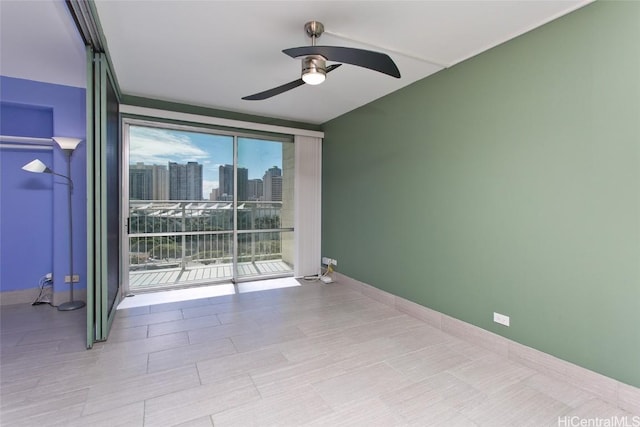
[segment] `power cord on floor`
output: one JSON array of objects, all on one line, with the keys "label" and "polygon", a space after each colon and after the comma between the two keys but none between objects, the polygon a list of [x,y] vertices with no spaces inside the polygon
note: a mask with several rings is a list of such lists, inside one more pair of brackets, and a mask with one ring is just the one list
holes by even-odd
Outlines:
[{"label": "power cord on floor", "polygon": [[322,278],[326,277],[334,271],[332,265],[328,265],[325,269],[324,273],[321,271],[323,270],[322,266],[320,272],[316,275],[304,276],[303,279],[307,281],[315,281],[322,280]]},{"label": "power cord on floor", "polygon": [[53,279],[51,273],[49,273],[41,277],[39,281],[39,293],[35,300],[32,304],[33,306],[37,305],[48,304],[55,307],[52,302],[53,298]]}]

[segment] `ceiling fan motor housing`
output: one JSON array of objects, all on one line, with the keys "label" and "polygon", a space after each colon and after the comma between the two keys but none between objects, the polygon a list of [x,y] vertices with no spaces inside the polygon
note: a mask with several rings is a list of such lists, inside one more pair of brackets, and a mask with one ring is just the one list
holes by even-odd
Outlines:
[{"label": "ceiling fan motor housing", "polygon": [[[322,82],[326,76],[326,61],[324,57],[317,55],[311,55],[302,59],[302,77],[305,82],[309,84],[318,84]],[[313,77],[310,82],[308,79],[311,76],[317,76],[317,83],[314,83]]]}]

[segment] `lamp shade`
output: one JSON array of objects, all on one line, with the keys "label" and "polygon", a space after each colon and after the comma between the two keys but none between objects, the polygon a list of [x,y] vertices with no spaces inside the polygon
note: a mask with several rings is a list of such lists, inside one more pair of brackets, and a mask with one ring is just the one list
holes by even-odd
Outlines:
[{"label": "lamp shade", "polygon": [[316,85],[320,84],[324,81],[326,77],[323,73],[316,71],[309,70],[304,74],[302,76],[302,80],[306,83],[312,85]]},{"label": "lamp shade", "polygon": [[61,149],[66,150],[71,150],[71,151],[75,150],[78,145],[78,144],[83,140],[78,138],[62,137],[53,137],[52,139],[59,145]]},{"label": "lamp shade", "polygon": [[22,169],[29,172],[38,173],[49,173],[50,169],[41,161],[39,159],[35,159],[22,167]]}]

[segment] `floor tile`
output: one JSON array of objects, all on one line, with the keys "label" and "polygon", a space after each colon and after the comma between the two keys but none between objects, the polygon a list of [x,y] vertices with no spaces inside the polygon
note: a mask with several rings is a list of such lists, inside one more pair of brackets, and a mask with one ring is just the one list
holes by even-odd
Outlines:
[{"label": "floor tile", "polygon": [[299,426],[332,412],[332,410],[309,385],[285,390],[281,393],[213,415],[213,422],[216,427],[233,426],[268,425]]},{"label": "floor tile", "polygon": [[148,338],[144,338],[132,341],[115,342],[107,341],[102,348],[102,353],[105,354],[131,355],[143,353],[151,353],[163,350],[189,345],[189,339],[187,331],[176,333],[156,336]]},{"label": "floor tile", "polygon": [[536,427],[550,425],[556,422],[559,416],[563,415],[570,409],[567,405],[523,384],[514,384],[488,396],[486,400],[472,408],[462,408],[460,412],[480,426],[510,427],[515,425]]},{"label": "floor tile", "polygon": [[120,407],[101,412],[97,412],[90,415],[65,420],[64,427],[119,427],[142,426],[144,422],[144,402],[140,401],[132,404],[124,405]]},{"label": "floor tile", "polygon": [[374,398],[351,403],[347,407],[336,410],[313,421],[304,425],[308,427],[341,426],[349,427],[347,426],[357,427],[361,426],[374,427],[384,427],[405,425],[404,421],[397,415],[392,412],[385,404],[378,399]]},{"label": "floor tile", "polygon": [[195,344],[226,338],[230,338],[234,336],[241,335],[261,330],[266,325],[262,325],[252,320],[240,320],[234,323],[222,324],[190,330],[188,331],[189,341],[191,344]]},{"label": "floor tile", "polygon": [[199,418],[187,421],[183,423],[176,424],[172,427],[214,427],[213,421],[211,417],[212,416],[204,416]]},{"label": "floor tile", "polygon": [[591,394],[563,381],[559,380],[543,374],[538,373],[524,380],[524,384],[565,404],[570,407],[574,408],[581,405],[594,397]]},{"label": "floor tile", "polygon": [[474,387],[489,394],[494,393],[509,386],[520,382],[536,373],[531,369],[509,361],[505,358],[498,356],[490,358],[484,358],[452,368],[448,371],[458,378],[468,383]]},{"label": "floor tile", "polygon": [[234,353],[230,355],[207,359],[196,363],[202,384],[206,384],[221,380],[225,378],[241,375],[246,373],[250,375],[268,369],[286,365],[288,361],[281,352],[274,348],[267,348],[248,352]]},{"label": "floor tile", "polygon": [[429,419],[437,415],[438,422],[448,419],[452,413],[456,413],[461,409],[467,407],[473,407],[486,400],[487,394],[458,379],[452,375],[445,372],[400,389],[387,392],[381,395],[380,399],[391,408],[399,414],[406,420],[412,422]]},{"label": "floor tile", "polygon": [[74,391],[75,392],[53,394],[47,397],[40,397],[36,399],[29,397],[22,402],[10,408],[4,408],[1,415],[1,419],[2,425],[12,426],[17,425],[32,426],[40,424],[48,419],[55,419],[56,415],[66,415],[72,418],[79,416],[82,410],[82,404],[87,400],[89,389]]},{"label": "floor tile", "polygon": [[148,365],[148,373],[162,371],[186,365],[193,365],[197,362],[222,356],[236,353],[236,349],[230,339],[223,339],[214,341],[168,349],[155,352],[149,354]]},{"label": "floor tile", "polygon": [[187,331],[195,329],[218,325],[221,324],[216,314],[209,316],[204,316],[196,318],[177,320],[161,323],[149,325],[149,337],[173,333]]},{"label": "floor tile", "polygon": [[90,388],[83,414],[84,416],[98,412],[115,409],[128,404],[146,400],[191,388],[199,386],[200,383],[196,367],[193,365],[165,371],[135,376],[117,381],[100,383]]},{"label": "floor tile", "polygon": [[380,364],[369,366],[356,371],[346,373],[333,378],[319,381],[312,384],[314,388],[322,398],[334,408],[340,408],[348,405],[355,400],[366,398],[375,398],[390,390],[398,390],[412,383],[409,379],[385,363]]},{"label": "floor tile", "polygon": [[181,310],[175,310],[173,311],[159,312],[155,313],[143,314],[135,316],[121,317],[117,317],[113,324],[112,329],[128,328],[132,327],[155,324],[174,321],[183,319]]},{"label": "floor tile", "polygon": [[470,360],[461,354],[452,350],[445,344],[436,344],[387,361],[389,365],[411,378],[415,381],[419,381],[439,373],[468,363]]},{"label": "floor tile", "polygon": [[205,416],[214,415],[232,408],[259,400],[260,396],[249,376],[242,376],[229,378],[209,384],[201,385],[180,391],[175,392],[147,400],[145,406],[145,425],[154,426],[170,426],[200,419]]},{"label": "floor tile", "polygon": [[275,326],[273,327],[231,337],[233,343],[238,351],[241,352],[253,350],[276,344],[285,342],[305,337],[305,334],[296,327],[292,326],[282,327]]},{"label": "floor tile", "polygon": [[335,360],[325,355],[321,355],[316,357],[299,362],[290,362],[280,365],[268,368],[261,368],[251,375],[253,381],[260,393],[262,397],[278,394],[285,390],[303,385],[307,385],[346,373],[346,371],[335,365]]}]

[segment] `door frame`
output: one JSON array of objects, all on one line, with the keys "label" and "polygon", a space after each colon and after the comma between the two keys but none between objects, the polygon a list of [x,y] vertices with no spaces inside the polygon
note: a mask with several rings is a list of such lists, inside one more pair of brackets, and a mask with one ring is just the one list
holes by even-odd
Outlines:
[{"label": "door frame", "polygon": [[294,273],[277,274],[266,276],[238,276],[238,239],[240,235],[256,232],[262,233],[271,232],[296,232],[294,226],[267,230],[238,230],[238,190],[237,186],[238,152],[238,138],[247,138],[294,144],[293,135],[281,134],[266,134],[248,131],[223,129],[216,127],[209,127],[204,124],[183,124],[150,118],[145,118],[134,115],[122,114],[121,119],[122,161],[121,168],[122,172],[121,185],[121,238],[122,246],[120,263],[122,270],[122,296],[132,294],[129,281],[129,270],[130,260],[128,223],[130,206],[129,193],[129,172],[130,152],[129,130],[131,126],[138,126],[226,136],[233,137],[234,194],[232,203],[233,209],[233,229],[228,231],[232,235],[233,247],[232,254],[233,262],[231,279],[224,279],[210,282],[179,285],[175,287],[151,288],[149,292],[200,286],[204,286],[231,282],[235,284],[250,281],[294,276]]},{"label": "door frame", "polygon": [[[120,203],[120,185],[116,184],[113,188],[109,186],[107,170],[108,150],[120,157],[120,119],[119,115],[120,93],[106,55],[101,52],[95,52],[92,47],[87,47],[87,88],[86,92],[87,130],[87,290],[87,348],[91,348],[95,342],[106,340],[115,316],[117,306],[121,298],[122,268],[121,259],[117,254],[121,253],[122,247],[119,230],[121,217],[117,218],[118,224],[115,231],[109,221],[109,208],[111,203]],[[109,127],[108,119],[114,120],[118,128],[113,134]],[[115,118],[110,116],[108,108],[110,104],[116,105]],[[108,198],[110,188],[117,193],[113,200]],[[116,288],[111,299],[109,290],[114,284]],[[109,237],[114,236],[116,240],[115,248]],[[121,174],[117,170],[115,179],[120,180]],[[115,98],[110,100],[108,87]],[[121,163],[118,158],[115,162],[119,169]]]}]

